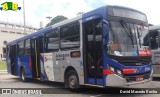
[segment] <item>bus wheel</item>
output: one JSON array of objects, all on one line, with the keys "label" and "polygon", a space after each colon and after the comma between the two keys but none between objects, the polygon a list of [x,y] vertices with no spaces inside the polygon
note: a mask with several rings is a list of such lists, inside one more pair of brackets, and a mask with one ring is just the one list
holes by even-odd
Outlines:
[{"label": "bus wheel", "polygon": [[66,77],[66,81],[65,84],[66,88],[68,88],[73,91],[74,91],[78,90],[80,86],[79,85],[78,75],[77,74],[75,70],[72,70],[68,72]]},{"label": "bus wheel", "polygon": [[22,67],[20,76],[22,81],[26,82],[27,80],[27,78],[25,76],[25,71]]}]

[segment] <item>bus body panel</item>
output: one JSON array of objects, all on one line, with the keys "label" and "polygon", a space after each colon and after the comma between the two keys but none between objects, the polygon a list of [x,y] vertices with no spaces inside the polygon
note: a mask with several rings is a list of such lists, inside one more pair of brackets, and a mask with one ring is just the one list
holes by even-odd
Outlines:
[{"label": "bus body panel", "polygon": [[159,61],[160,57],[160,51],[158,50],[152,50],[152,64],[158,65],[159,63],[160,65],[160,59]]},{"label": "bus body panel", "polygon": [[[60,70],[60,75],[59,73],[60,79],[61,80],[59,81],[64,82],[64,78],[66,77],[64,77],[66,69],[68,69],[66,68],[70,66],[73,67],[75,69],[78,75],[78,77],[81,77],[80,74],[83,73],[82,61],[82,57],[81,56],[79,57],[74,57],[76,58],[71,57],[71,52],[78,51],[82,52],[78,49],[76,50],[75,48],[75,50],[67,51],[62,51],[55,54],[56,61],[56,65],[58,65]],[[84,81],[84,80],[81,78],[78,78],[83,80],[83,81],[79,81],[82,82],[81,85]],[[81,71],[80,69],[81,67]]]},{"label": "bus body panel", "polygon": [[148,37],[146,37],[146,42],[148,45],[149,46],[150,46],[152,53],[152,57],[153,71],[153,77],[160,77],[160,48],[159,50],[160,46],[159,43],[160,45],[160,26],[158,25],[153,25],[155,26],[150,26],[149,29]]},{"label": "bus body panel", "polygon": [[[152,64],[151,63],[141,66],[125,66],[122,64],[116,63],[118,62],[111,60],[113,59],[107,58],[104,60],[106,61],[106,65],[104,66],[107,68],[106,66],[109,65],[116,68],[116,69],[121,70],[127,68],[133,68],[137,71],[133,71],[135,72],[131,74],[133,75],[137,75],[136,74],[138,75],[135,77],[139,78],[137,77],[144,75],[144,80],[140,81],[135,81],[127,82],[126,78],[130,79],[133,77],[128,76],[122,77],[122,75],[112,74],[104,75],[104,79],[106,83],[104,84],[107,86],[122,86],[134,84],[143,82],[147,82],[152,80],[152,77],[151,77],[153,73],[152,66]],[[137,79],[132,79],[135,80]],[[149,80],[148,78],[149,76]]]},{"label": "bus body panel", "polygon": [[160,77],[160,64],[153,64],[153,76],[156,77]]},{"label": "bus body panel", "polygon": [[[152,77],[151,77],[148,79],[146,79],[141,81],[127,82],[126,79],[119,76],[115,74],[111,74],[107,76],[106,79],[106,86],[124,86],[136,84],[143,83],[147,82],[152,81]],[[152,76],[153,73],[153,69],[152,72],[150,76]]]},{"label": "bus body panel", "polygon": [[[81,57],[77,58],[71,58],[70,53],[73,51],[79,51],[79,48],[78,50],[66,51],[57,52],[53,53],[44,53],[44,57],[43,55],[44,61],[44,70],[46,74],[46,80],[52,81],[63,82],[64,82],[64,77],[65,71],[67,67],[72,66],[76,71],[79,76],[82,76],[83,72],[83,66],[82,59]],[[81,83],[82,85],[84,81],[83,77],[79,77]]]},{"label": "bus body panel", "polygon": [[53,54],[51,53],[44,53],[43,60],[44,58],[44,71],[46,74],[45,79],[51,81],[55,81],[54,74],[53,70],[54,71],[53,67],[54,69],[53,58]]},{"label": "bus body panel", "polygon": [[32,78],[32,73],[31,69],[29,65],[30,63],[29,64],[30,60],[30,56],[19,56],[18,58],[17,56],[16,64],[17,62],[17,67],[16,74],[20,76],[20,70],[22,66],[25,71],[25,73],[26,77],[31,78]]},{"label": "bus body panel", "polygon": [[152,60],[153,68],[154,72],[153,70],[153,76],[157,77],[155,76],[160,77],[160,50],[159,49],[157,50],[152,50]]}]

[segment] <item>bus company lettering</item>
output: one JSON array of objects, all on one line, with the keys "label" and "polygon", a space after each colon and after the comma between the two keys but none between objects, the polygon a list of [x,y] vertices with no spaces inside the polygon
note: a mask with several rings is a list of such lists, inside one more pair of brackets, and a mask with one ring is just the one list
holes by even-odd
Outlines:
[{"label": "bus company lettering", "polygon": [[139,56],[151,56],[151,51],[149,50],[139,50],[138,52]]},{"label": "bus company lettering", "polygon": [[57,61],[66,60],[68,58],[66,57],[70,57],[70,54],[56,54],[56,59]]}]

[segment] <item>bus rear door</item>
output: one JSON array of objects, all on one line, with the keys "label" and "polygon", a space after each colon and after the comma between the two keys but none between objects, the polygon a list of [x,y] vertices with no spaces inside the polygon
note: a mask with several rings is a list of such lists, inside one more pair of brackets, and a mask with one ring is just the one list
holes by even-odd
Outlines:
[{"label": "bus rear door", "polygon": [[15,59],[16,61],[16,44],[15,44],[11,46],[10,45],[9,51],[10,65],[9,67],[12,67],[10,68],[11,70],[11,74],[14,75],[15,74],[15,70],[16,68],[15,67],[16,63]]},{"label": "bus rear door", "polygon": [[40,67],[40,48],[39,50],[40,46],[40,43],[41,45],[39,38],[34,38],[32,39],[31,40],[31,55],[32,69],[32,78],[40,78],[40,72],[41,74]]}]

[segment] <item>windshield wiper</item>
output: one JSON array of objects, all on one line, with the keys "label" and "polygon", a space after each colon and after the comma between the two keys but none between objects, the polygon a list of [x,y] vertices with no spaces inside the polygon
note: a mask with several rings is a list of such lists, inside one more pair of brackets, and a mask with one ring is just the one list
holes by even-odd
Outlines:
[{"label": "windshield wiper", "polygon": [[134,48],[133,36],[130,26],[128,27],[130,28],[128,28],[126,23],[121,19],[120,24],[121,24],[125,31],[131,39],[131,42]]}]

